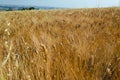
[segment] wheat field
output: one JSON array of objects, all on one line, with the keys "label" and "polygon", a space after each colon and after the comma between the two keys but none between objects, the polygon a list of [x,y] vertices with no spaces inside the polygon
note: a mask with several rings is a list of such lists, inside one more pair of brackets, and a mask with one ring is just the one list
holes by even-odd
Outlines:
[{"label": "wheat field", "polygon": [[92,9],[78,9],[54,10],[22,11],[18,11],[0,12],[0,80],[120,80],[120,8],[102,8],[100,9],[94,8]]}]

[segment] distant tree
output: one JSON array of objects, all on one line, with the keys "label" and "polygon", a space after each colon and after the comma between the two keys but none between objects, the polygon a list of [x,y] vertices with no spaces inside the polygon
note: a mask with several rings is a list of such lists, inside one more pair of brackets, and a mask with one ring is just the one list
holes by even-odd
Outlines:
[{"label": "distant tree", "polygon": [[35,8],[34,7],[30,7],[29,10],[34,10]]},{"label": "distant tree", "polygon": [[25,10],[25,8],[20,9],[23,10]]},{"label": "distant tree", "polygon": [[23,8],[20,10],[28,10],[28,8]]},{"label": "distant tree", "polygon": [[23,8],[20,10],[34,10],[36,8],[33,7],[29,7],[31,8]]}]

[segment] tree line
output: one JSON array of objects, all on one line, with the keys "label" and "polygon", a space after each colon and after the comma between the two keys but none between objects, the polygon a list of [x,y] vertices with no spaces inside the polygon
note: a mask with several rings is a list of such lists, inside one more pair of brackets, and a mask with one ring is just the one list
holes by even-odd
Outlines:
[{"label": "tree line", "polygon": [[20,10],[34,10],[36,8],[33,7],[29,7],[31,8],[23,8]]},{"label": "tree line", "polygon": [[[35,8],[34,7],[30,7],[28,8],[24,7],[21,9],[17,9],[20,10],[35,10]],[[13,11],[15,9],[10,8],[5,11]]]}]

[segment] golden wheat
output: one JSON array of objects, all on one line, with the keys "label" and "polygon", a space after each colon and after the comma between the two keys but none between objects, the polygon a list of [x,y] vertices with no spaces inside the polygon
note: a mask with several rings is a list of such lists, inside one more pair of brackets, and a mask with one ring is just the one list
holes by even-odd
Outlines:
[{"label": "golden wheat", "polygon": [[4,12],[0,12],[0,66],[0,80],[120,80],[120,8],[105,8],[101,9],[85,9],[67,10],[63,10],[29,11],[20,11]]}]

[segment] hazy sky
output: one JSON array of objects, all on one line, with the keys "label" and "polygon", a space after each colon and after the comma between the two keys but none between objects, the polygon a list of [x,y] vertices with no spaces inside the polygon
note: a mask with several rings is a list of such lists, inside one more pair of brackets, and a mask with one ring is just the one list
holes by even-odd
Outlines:
[{"label": "hazy sky", "polygon": [[119,4],[119,0],[0,0],[0,6],[1,4],[4,5],[2,4],[11,5],[24,5],[29,6],[27,5],[36,6],[46,6],[57,7],[61,7],[74,8],[89,7],[97,7],[98,6],[97,1],[101,1],[99,3],[99,5],[103,7],[114,6],[118,6]]}]

